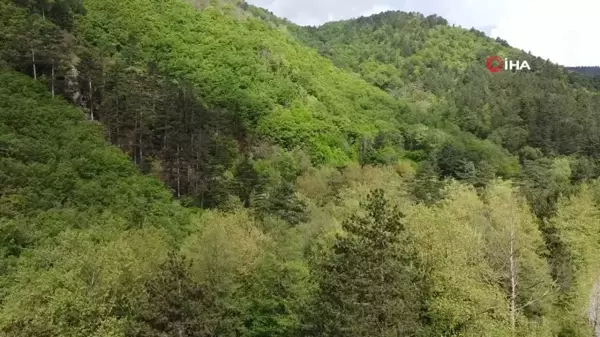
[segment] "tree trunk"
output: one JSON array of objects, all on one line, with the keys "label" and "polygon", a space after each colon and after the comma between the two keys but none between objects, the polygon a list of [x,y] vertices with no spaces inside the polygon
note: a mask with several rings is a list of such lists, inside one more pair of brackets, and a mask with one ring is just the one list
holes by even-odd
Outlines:
[{"label": "tree trunk", "polygon": [[177,148],[177,161],[176,159],[177,166],[176,170],[177,174],[177,197],[180,198],[181,196],[181,186],[180,167],[180,146],[178,143]]},{"label": "tree trunk", "polygon": [[137,114],[135,114],[133,136],[128,139],[129,149],[129,151],[134,160],[134,164],[138,165],[138,155],[139,151],[135,148],[138,144],[138,121]]},{"label": "tree trunk", "polygon": [[53,63],[51,70],[51,87],[52,97],[55,97],[55,85],[54,81],[55,75],[54,65]]},{"label": "tree trunk", "polygon": [[38,80],[37,79],[37,73],[35,57],[35,51],[33,47],[31,50],[32,55],[33,71],[34,79]]},{"label": "tree trunk", "polygon": [[[181,322],[178,322],[178,337],[182,337],[184,336],[184,332],[182,327],[183,323],[183,321],[179,321]],[[178,291],[179,299],[177,300],[181,300],[182,295],[181,292],[181,279],[178,279]]]},{"label": "tree trunk", "polygon": [[594,330],[594,336],[600,336],[600,322],[599,318],[600,308],[600,280],[597,280],[594,285],[592,291],[590,298],[589,313],[589,320]]},{"label": "tree trunk", "polygon": [[143,164],[143,155],[144,157],[143,150],[143,138],[144,134],[143,115],[143,108],[140,112],[139,134],[139,148],[140,164]]},{"label": "tree trunk", "polygon": [[181,140],[181,135],[184,122],[184,118],[186,110],[186,92],[184,87],[182,90],[182,104],[181,111],[179,115],[179,123],[177,129],[179,136],[177,140],[177,194],[178,198],[181,197],[181,175],[180,171],[181,165],[181,157],[180,152],[181,148],[180,144]]},{"label": "tree trunk", "polygon": [[511,227],[509,239],[509,251],[510,273],[510,280],[511,284],[510,295],[511,322],[511,327],[514,336],[516,325],[516,315],[517,307],[516,309],[517,291],[517,267],[516,263],[514,242],[515,238],[515,234],[514,221]]},{"label": "tree trunk", "polygon": [[120,106],[120,102],[118,96],[116,99],[116,115],[115,120],[116,118],[115,125],[116,123],[115,132],[115,136],[116,144],[118,144],[119,148],[123,148],[121,147],[120,136],[120,124],[121,126],[120,119],[120,109],[119,111]]},{"label": "tree trunk", "polygon": [[163,142],[162,146],[163,152],[165,152],[166,154],[167,146],[167,136],[168,128],[168,124],[165,120],[165,124],[163,132]]},{"label": "tree trunk", "polygon": [[91,78],[88,81],[89,85],[90,97],[89,95],[90,105],[90,118],[93,122],[94,120],[93,101],[92,83]]}]

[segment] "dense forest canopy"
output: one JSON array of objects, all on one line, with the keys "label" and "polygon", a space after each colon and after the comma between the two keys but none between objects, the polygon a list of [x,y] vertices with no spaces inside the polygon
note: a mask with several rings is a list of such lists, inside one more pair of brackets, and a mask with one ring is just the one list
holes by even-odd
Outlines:
[{"label": "dense forest canopy", "polygon": [[593,76],[600,76],[600,66],[582,66],[578,67],[567,67],[567,69],[572,71],[586,75]]},{"label": "dense forest canopy", "polygon": [[590,67],[567,67],[567,69],[575,73],[586,76],[582,80],[583,82],[587,82],[586,86],[592,88],[596,88],[594,89],[600,90],[600,66],[594,66]]},{"label": "dense forest canopy", "polygon": [[[595,336],[600,307],[600,81],[513,48],[503,39],[490,39],[481,32],[450,26],[444,18],[395,11],[313,27],[301,27],[242,1],[118,0],[0,0],[0,289],[0,335],[5,336],[244,336],[428,337],[433,336],[541,336],[574,337]],[[490,55],[529,60],[532,71],[489,73],[484,63]]]}]

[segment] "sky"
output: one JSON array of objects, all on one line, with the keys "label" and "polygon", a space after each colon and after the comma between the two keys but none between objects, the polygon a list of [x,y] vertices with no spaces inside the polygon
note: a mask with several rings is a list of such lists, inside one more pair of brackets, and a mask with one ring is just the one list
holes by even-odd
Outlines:
[{"label": "sky", "polygon": [[319,25],[328,21],[340,20],[369,15],[389,10],[414,11],[427,15],[436,14],[445,18],[451,23],[467,28],[475,27],[492,37],[501,37],[515,47],[565,66],[581,66],[600,65],[600,39],[599,34],[600,0],[246,0],[247,2],[267,9],[279,16],[301,25]]}]

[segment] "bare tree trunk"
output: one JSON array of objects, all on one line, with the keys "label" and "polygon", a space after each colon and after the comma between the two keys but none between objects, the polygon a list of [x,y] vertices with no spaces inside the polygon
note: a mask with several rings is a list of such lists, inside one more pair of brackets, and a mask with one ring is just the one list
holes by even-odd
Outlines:
[{"label": "bare tree trunk", "polygon": [[[183,334],[184,332],[182,328],[183,323],[181,320],[178,324],[178,335],[179,337],[183,337],[184,336]],[[181,299],[181,279],[179,279],[178,282],[178,291],[179,299]]]},{"label": "bare tree trunk", "polygon": [[589,315],[589,321],[592,326],[594,330],[594,336],[600,336],[600,322],[599,318],[600,308],[600,280],[597,280],[594,285],[590,296]]},{"label": "bare tree trunk", "polygon": [[90,99],[90,118],[93,122],[94,120],[93,103],[93,99],[92,84],[91,77],[88,81],[89,85],[90,96],[89,101]]},{"label": "bare tree trunk", "polygon": [[[190,125],[193,131],[190,132],[190,152],[189,150],[190,156],[189,161],[193,161],[190,165],[190,169],[194,174],[192,180],[189,180],[188,183],[191,189],[193,188],[193,195],[195,196],[197,195],[198,177],[199,177],[197,156],[194,158],[195,150],[195,133],[194,133],[196,129],[194,123],[194,111],[192,111]],[[193,180],[193,187],[191,183]]]},{"label": "bare tree trunk", "polygon": [[200,182],[201,186],[201,200],[200,207],[203,208],[204,206],[204,202],[206,182],[206,176],[204,171],[201,172],[202,169],[201,164],[202,156],[200,150],[202,146],[202,130],[200,129],[198,142],[199,146],[197,147],[196,156],[197,170],[198,178],[196,182],[196,190],[197,192],[199,188],[198,185]]},{"label": "bare tree trunk", "polygon": [[511,325],[513,336],[515,331],[516,325],[516,318],[517,310],[516,306],[517,294],[517,269],[515,253],[515,243],[514,245],[515,237],[515,232],[514,221],[512,222],[509,237],[509,251],[510,273],[510,278],[511,286],[510,299],[511,321]]},{"label": "bare tree trunk", "polygon": [[143,129],[143,110],[141,110],[140,113],[140,125],[139,130],[140,128],[139,142],[139,146],[140,164],[144,163],[143,162],[143,155],[144,157],[143,150],[143,134],[144,136]]},{"label": "bare tree trunk", "polygon": [[165,119],[163,134],[163,141],[162,148],[164,153],[166,153],[167,145],[167,139],[168,127],[168,123]]},{"label": "bare tree trunk", "polygon": [[[178,198],[181,197],[181,178],[180,169],[181,165],[180,146],[180,142],[181,136],[179,136],[177,142],[177,194]],[[186,109],[186,100],[185,102],[186,97],[186,93],[185,89],[186,88],[182,89],[182,110],[179,117],[178,133],[179,135],[182,131],[182,127],[183,121],[182,114],[185,115]]]},{"label": "bare tree trunk", "polygon": [[122,148],[121,143],[119,138],[120,134],[120,108],[120,102],[118,96],[116,99],[116,118],[115,136],[116,144],[118,144],[119,148]]},{"label": "bare tree trunk", "polygon": [[180,167],[180,146],[178,143],[177,148],[177,161],[176,159],[177,167],[176,169],[177,173],[177,194],[178,198],[181,197],[181,186]]},{"label": "bare tree trunk", "polygon": [[134,120],[134,127],[132,139],[130,138],[129,137],[128,142],[130,146],[130,152],[133,157],[134,161],[135,164],[138,165],[138,150],[134,147],[138,145],[138,116],[136,113]]},{"label": "bare tree trunk", "polygon": [[55,75],[54,64],[53,64],[51,69],[51,85],[52,97],[55,97],[55,82],[54,84]]},{"label": "bare tree trunk", "polygon": [[38,80],[37,79],[37,73],[35,57],[35,52],[34,48],[31,49],[32,55],[33,71],[34,79]]}]

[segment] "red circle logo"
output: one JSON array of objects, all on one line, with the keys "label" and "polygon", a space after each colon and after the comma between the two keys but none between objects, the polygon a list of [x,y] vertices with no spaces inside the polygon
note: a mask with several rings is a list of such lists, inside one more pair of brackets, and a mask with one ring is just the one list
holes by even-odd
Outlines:
[{"label": "red circle logo", "polygon": [[[502,58],[498,56],[491,56],[487,59],[486,64],[486,66],[490,72],[494,73],[498,72],[502,70],[504,65],[504,62]],[[496,60],[497,64],[495,67],[493,64],[494,60],[495,62]]]}]

